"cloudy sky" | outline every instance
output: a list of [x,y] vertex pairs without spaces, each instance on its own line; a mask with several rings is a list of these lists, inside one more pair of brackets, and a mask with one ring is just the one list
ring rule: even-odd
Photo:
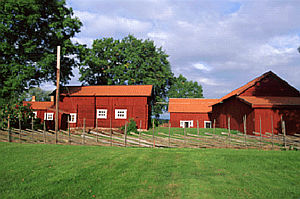
[[[271,70],[287,81],[299,90],[300,86],[300,55],[297,51],[297,47],[300,46],[300,0],[294,0],[206,0],[95,0],[67,0],[67,5],[73,8],[75,14],[83,22],[83,26],[74,41],[91,46],[92,40],[107,37],[112,37],[120,39],[130,34],[142,39],[148,38],[154,41],[157,47],[161,46],[169,56],[172,70],[177,77],[181,73],[190,80],[197,81],[203,86],[205,98],[219,98],[267,71]],[[76,76],[69,84],[79,84]]]

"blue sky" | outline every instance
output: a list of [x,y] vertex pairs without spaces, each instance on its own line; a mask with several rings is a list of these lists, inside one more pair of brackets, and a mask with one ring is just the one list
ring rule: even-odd
[[[150,39],[154,41],[157,47],[161,46],[168,55],[172,70],[176,76],[182,74],[190,80],[196,81],[203,86],[205,98],[219,98],[267,71],[271,70],[284,79],[299,90],[300,86],[300,55],[297,51],[297,47],[300,46],[300,0],[294,0],[191,0],[84,0],[67,0],[67,5],[73,8],[75,14],[83,23],[81,31],[73,40],[80,43],[90,45],[94,39],[99,39],[105,37],[112,37],[120,39],[130,34],[142,39]],[[71,80],[70,85],[79,85],[78,75]]]

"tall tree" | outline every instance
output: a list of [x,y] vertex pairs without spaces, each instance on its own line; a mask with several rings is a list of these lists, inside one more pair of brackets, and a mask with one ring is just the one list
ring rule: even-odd
[[92,48],[89,49],[82,46],[80,59],[81,63],[80,74],[81,74],[80,81],[85,85],[141,85],[150,84],[154,86],[153,93],[154,97],[152,101],[152,111],[157,118],[162,112],[164,105],[156,102],[164,102],[167,95],[167,92],[170,86],[170,81],[173,76],[168,59],[168,55],[161,48],[157,48],[152,40],[144,40],[138,39],[131,35],[130,35],[120,40],[116,40],[112,38],[106,38],[95,40],[93,43]]
[[32,85],[37,85],[41,82],[50,80],[55,81],[56,61],[56,46],[62,46],[61,69],[62,76],[61,79],[63,83],[67,82],[72,74],[72,66],[74,66],[75,62],[71,55],[75,52],[76,48],[72,43],[70,39],[80,30],[81,24],[78,18],[72,17],[73,13],[72,8],[67,8],[64,0],[0,0],[0,43],[0,106],[15,98],[27,88]]
[[23,92],[20,98],[21,98],[22,101],[23,99],[27,101],[32,99],[32,96],[35,96],[36,97],[36,101],[50,101],[51,99],[51,97],[49,95],[53,92],[51,91],[47,91],[42,89],[38,87],[33,87],[35,88],[31,88],[27,91]]
[[197,83],[198,82],[189,81],[182,75],[181,74],[177,77],[174,77],[172,83],[170,90],[169,88],[168,97],[171,98],[202,98],[203,96],[202,91],[202,86]]

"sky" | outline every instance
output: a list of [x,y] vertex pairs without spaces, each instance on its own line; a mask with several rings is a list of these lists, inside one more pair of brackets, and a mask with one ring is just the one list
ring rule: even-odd
[[[271,70],[299,90],[300,86],[300,53],[296,50],[300,45],[300,0],[295,0],[101,0],[67,0],[67,6],[73,8],[74,14],[84,23],[80,32],[72,41],[91,46],[93,40],[105,37],[112,37],[116,39],[121,39],[131,33],[139,39],[149,39],[154,41],[157,47],[162,47],[168,56],[172,71],[177,77],[181,73],[189,80],[197,81],[203,88],[203,94],[205,98],[219,98],[266,72]],[[74,71],[75,77],[70,81],[70,85],[79,85],[78,76],[78,71]]]

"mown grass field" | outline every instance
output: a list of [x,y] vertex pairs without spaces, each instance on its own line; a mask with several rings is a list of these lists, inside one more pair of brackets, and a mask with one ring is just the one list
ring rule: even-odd
[[216,149],[159,149],[82,146],[5,143],[0,143],[0,198],[300,198],[300,153],[296,151],[270,151],[248,150]]

